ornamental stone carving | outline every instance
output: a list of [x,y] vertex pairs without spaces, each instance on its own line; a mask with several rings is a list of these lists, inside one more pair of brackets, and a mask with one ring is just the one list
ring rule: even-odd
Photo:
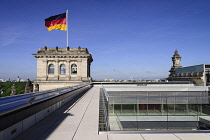
[[11,88],[11,94],[9,95],[16,95],[17,94],[16,91],[16,87],[14,83],[13,84]]

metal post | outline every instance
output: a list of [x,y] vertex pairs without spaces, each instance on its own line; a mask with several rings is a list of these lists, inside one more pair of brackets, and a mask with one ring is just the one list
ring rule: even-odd
[[168,107],[167,98],[166,96],[166,100],[167,110],[167,131],[168,129]]
[[147,92],[147,116],[148,114],[148,109],[149,97],[148,90]]
[[122,90],[121,92],[121,97],[120,95],[121,101],[121,109],[120,114],[122,114]]
[[66,29],[67,34],[66,38],[67,37],[66,39],[67,43],[66,41],[66,47],[68,47],[68,10],[66,10],[66,25],[67,31]]
[[175,112],[176,100],[176,95],[174,98],[174,114],[175,116]]

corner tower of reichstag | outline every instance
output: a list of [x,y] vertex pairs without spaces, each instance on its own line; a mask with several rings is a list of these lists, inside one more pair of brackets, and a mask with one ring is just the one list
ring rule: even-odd
[[39,48],[39,50],[37,54],[33,54],[37,59],[37,76],[34,82],[34,88],[35,91],[39,90],[39,91],[68,86],[71,86],[84,83],[91,82],[92,78],[90,76],[90,67],[92,60],[93,62],[92,55],[89,53],[87,48],[69,48],[71,47],[63,48],[49,48],[45,47],[43,48]]

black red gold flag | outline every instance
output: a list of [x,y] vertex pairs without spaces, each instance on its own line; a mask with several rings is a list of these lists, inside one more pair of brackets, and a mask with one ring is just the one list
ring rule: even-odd
[[66,18],[66,13],[63,13],[58,15],[52,16],[50,17],[45,19],[45,25],[49,32],[50,31],[54,29],[61,30],[67,30],[67,28],[66,23],[67,25]]

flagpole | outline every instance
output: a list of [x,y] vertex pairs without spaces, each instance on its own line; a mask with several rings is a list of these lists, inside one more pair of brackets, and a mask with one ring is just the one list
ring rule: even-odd
[[66,10],[66,25],[67,31],[66,29],[67,35],[67,39],[66,37],[67,41],[66,44],[68,48],[68,10]]

